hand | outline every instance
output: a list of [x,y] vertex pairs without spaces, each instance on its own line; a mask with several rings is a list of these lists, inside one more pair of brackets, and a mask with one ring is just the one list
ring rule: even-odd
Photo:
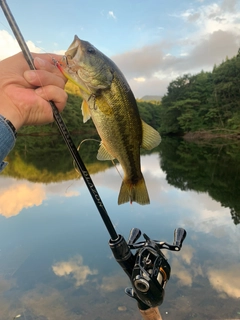
[[62,56],[46,54],[32,54],[34,58],[34,65],[39,70],[30,70],[28,65],[21,52],[4,60],[0,61],[0,114],[11,121],[17,130],[24,125],[38,125],[53,122],[53,118],[52,109],[48,101],[52,100],[60,111],[62,111],[67,101],[67,95],[64,89],[65,84],[67,80],[53,63],[52,61],[52,57],[57,60],[61,60]]

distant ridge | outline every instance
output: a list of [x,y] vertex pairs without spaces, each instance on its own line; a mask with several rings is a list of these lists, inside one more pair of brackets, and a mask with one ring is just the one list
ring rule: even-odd
[[153,95],[146,95],[141,98],[140,99],[140,100],[149,101],[161,101],[162,97],[163,96]]

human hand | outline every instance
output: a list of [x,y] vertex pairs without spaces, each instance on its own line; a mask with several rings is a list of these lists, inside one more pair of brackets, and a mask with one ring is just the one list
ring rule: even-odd
[[24,58],[22,52],[1,61],[0,62],[0,114],[11,121],[17,130],[24,125],[38,125],[53,122],[53,118],[52,109],[48,101],[52,100],[60,111],[62,111],[67,101],[67,95],[64,89],[65,84],[67,80],[53,63],[51,59],[61,60],[62,56],[50,54],[32,54],[34,58],[34,65],[39,70],[30,70],[28,65]]

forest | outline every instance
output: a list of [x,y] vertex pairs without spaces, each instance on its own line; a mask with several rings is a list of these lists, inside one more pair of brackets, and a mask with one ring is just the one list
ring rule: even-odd
[[227,58],[218,66],[214,65],[212,72],[206,72],[202,71],[195,75],[186,74],[176,79],[170,83],[164,96],[160,108],[160,126],[159,131],[163,134],[169,134],[182,135],[188,132],[205,131],[220,132],[226,134],[234,133],[238,135],[240,127],[240,48],[237,55],[230,59]]

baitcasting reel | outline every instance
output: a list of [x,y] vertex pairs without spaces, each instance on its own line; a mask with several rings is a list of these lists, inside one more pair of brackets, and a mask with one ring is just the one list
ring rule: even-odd
[[[115,241],[110,240],[109,245],[117,261],[128,275],[132,284],[132,288],[126,288],[125,291],[127,295],[137,300],[140,309],[142,310],[157,306],[163,303],[164,295],[164,291],[166,284],[170,277],[171,268],[166,258],[160,249],[167,249],[173,251],[180,251],[184,240],[186,236],[186,231],[181,228],[175,229],[173,245],[163,242],[152,240],[145,234],[143,234],[145,241],[135,243],[141,237],[141,231],[134,227],[130,232],[128,243],[125,240],[120,234],[119,238]],[[130,249],[137,249],[137,250],[134,256]]]

